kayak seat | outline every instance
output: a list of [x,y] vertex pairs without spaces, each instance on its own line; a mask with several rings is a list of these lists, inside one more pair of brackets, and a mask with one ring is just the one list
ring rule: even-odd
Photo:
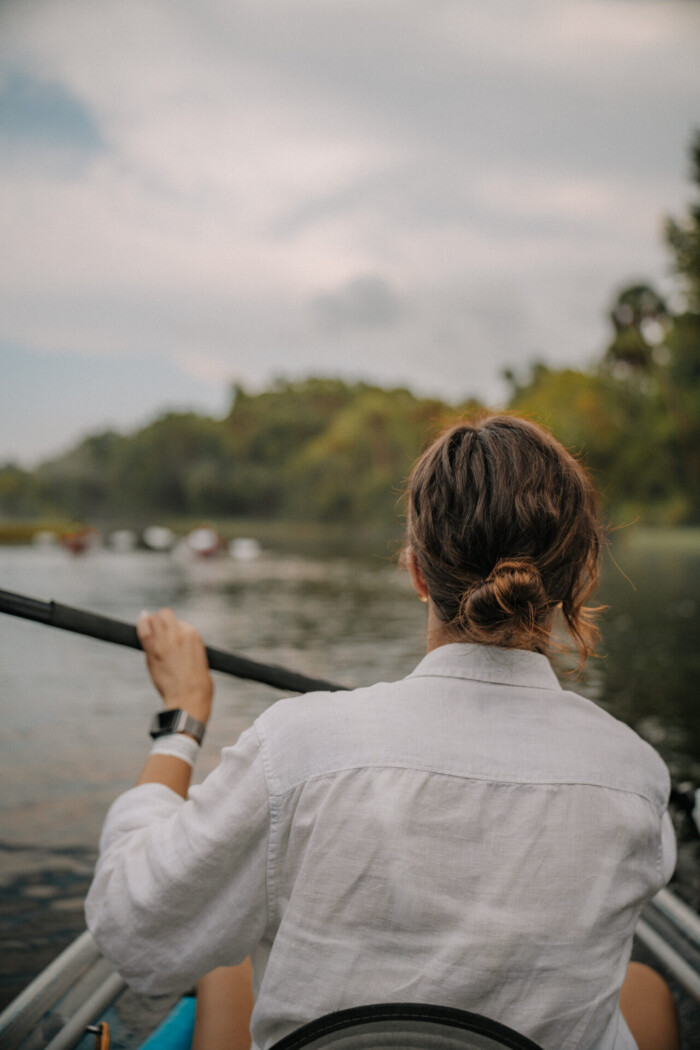
[[453,1008],[425,1004],[387,1003],[368,1005],[330,1013],[303,1026],[277,1042],[270,1050],[379,1050],[505,1050],[542,1050],[533,1041],[502,1024],[481,1015]]

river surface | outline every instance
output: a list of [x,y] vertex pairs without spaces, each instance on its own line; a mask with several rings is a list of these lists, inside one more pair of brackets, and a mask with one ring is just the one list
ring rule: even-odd
[[[147,725],[158,704],[139,653],[0,614],[0,674],[2,789],[0,797],[0,1007],[82,929],[82,900],[90,879],[102,818],[115,795],[133,784],[148,749]],[[311,557],[265,552],[256,560],[184,563],[167,554],[98,550],[76,558],[59,549],[0,548],[0,588],[81,607],[133,622],[141,610],[169,605],[198,628],[210,645],[351,685],[398,679],[411,671],[423,653],[425,607],[415,599],[404,575],[386,558]],[[700,544],[693,537],[642,534],[615,544],[615,560],[607,561],[600,598],[609,605],[604,624],[604,657],[590,662],[584,680],[573,686],[631,725],[657,747],[670,766],[674,780],[700,783],[700,646]],[[220,748],[229,743],[281,694],[266,687],[217,674],[215,710],[197,771],[198,780],[215,766]],[[698,852],[686,827],[678,825],[683,840],[679,875],[685,896],[699,905]]]

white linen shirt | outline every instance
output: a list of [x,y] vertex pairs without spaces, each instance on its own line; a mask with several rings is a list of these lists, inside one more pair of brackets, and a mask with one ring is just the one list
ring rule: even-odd
[[633,732],[585,698],[561,689],[547,658],[531,652],[454,643],[434,650],[402,681],[347,692],[308,694],[274,703],[233,747],[224,748],[220,766],[184,800],[161,784],[143,784],[117,798],[106,819],[95,878],[86,903],[87,923],[101,949],[135,989],[151,994],[186,990],[208,970],[253,956],[255,1003],[252,1025],[253,1046],[262,1050],[305,1022],[333,1010],[375,1002],[428,1002],[482,1013],[522,1032],[549,1050],[630,1050],[636,1046],[617,1007],[637,917],[643,904],[671,877],[676,847],[666,808],[670,780],[661,758]]

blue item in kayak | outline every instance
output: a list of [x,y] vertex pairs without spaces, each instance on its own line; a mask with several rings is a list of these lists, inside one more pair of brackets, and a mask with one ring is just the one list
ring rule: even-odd
[[192,1040],[196,999],[190,995],[182,998],[159,1026],[141,1046],[141,1050],[190,1050]]

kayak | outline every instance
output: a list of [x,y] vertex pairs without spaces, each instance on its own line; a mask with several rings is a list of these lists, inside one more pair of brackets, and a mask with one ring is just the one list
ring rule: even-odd
[[[98,1033],[87,1030],[105,1023],[109,1028],[109,1043],[102,1043],[103,1050],[190,1050],[195,1001],[193,997],[148,997],[134,994],[101,954],[87,930],[62,953],[0,1014],[0,1046],[5,1050],[73,1050],[92,1050],[100,1045]],[[696,1045],[700,1029],[700,917],[673,892],[665,888],[646,906],[637,926],[634,955],[654,964],[669,980],[678,1001],[681,1020]],[[531,1047],[535,1044],[511,1032],[511,1042],[498,1042],[496,1037],[482,1031],[476,1035],[453,1028],[448,1036],[441,1034],[441,1047]],[[289,1043],[295,1046],[330,1046],[350,1050],[350,1036],[346,1032],[342,1038],[337,1034],[331,1042]],[[410,1045],[408,1033],[401,1036],[404,1048]],[[456,1011],[457,1015],[474,1018],[479,1016]],[[415,1029],[415,1021],[410,1021],[407,1031]],[[445,1009],[425,1006],[423,1010]],[[467,1035],[477,1042],[465,1042]]]

